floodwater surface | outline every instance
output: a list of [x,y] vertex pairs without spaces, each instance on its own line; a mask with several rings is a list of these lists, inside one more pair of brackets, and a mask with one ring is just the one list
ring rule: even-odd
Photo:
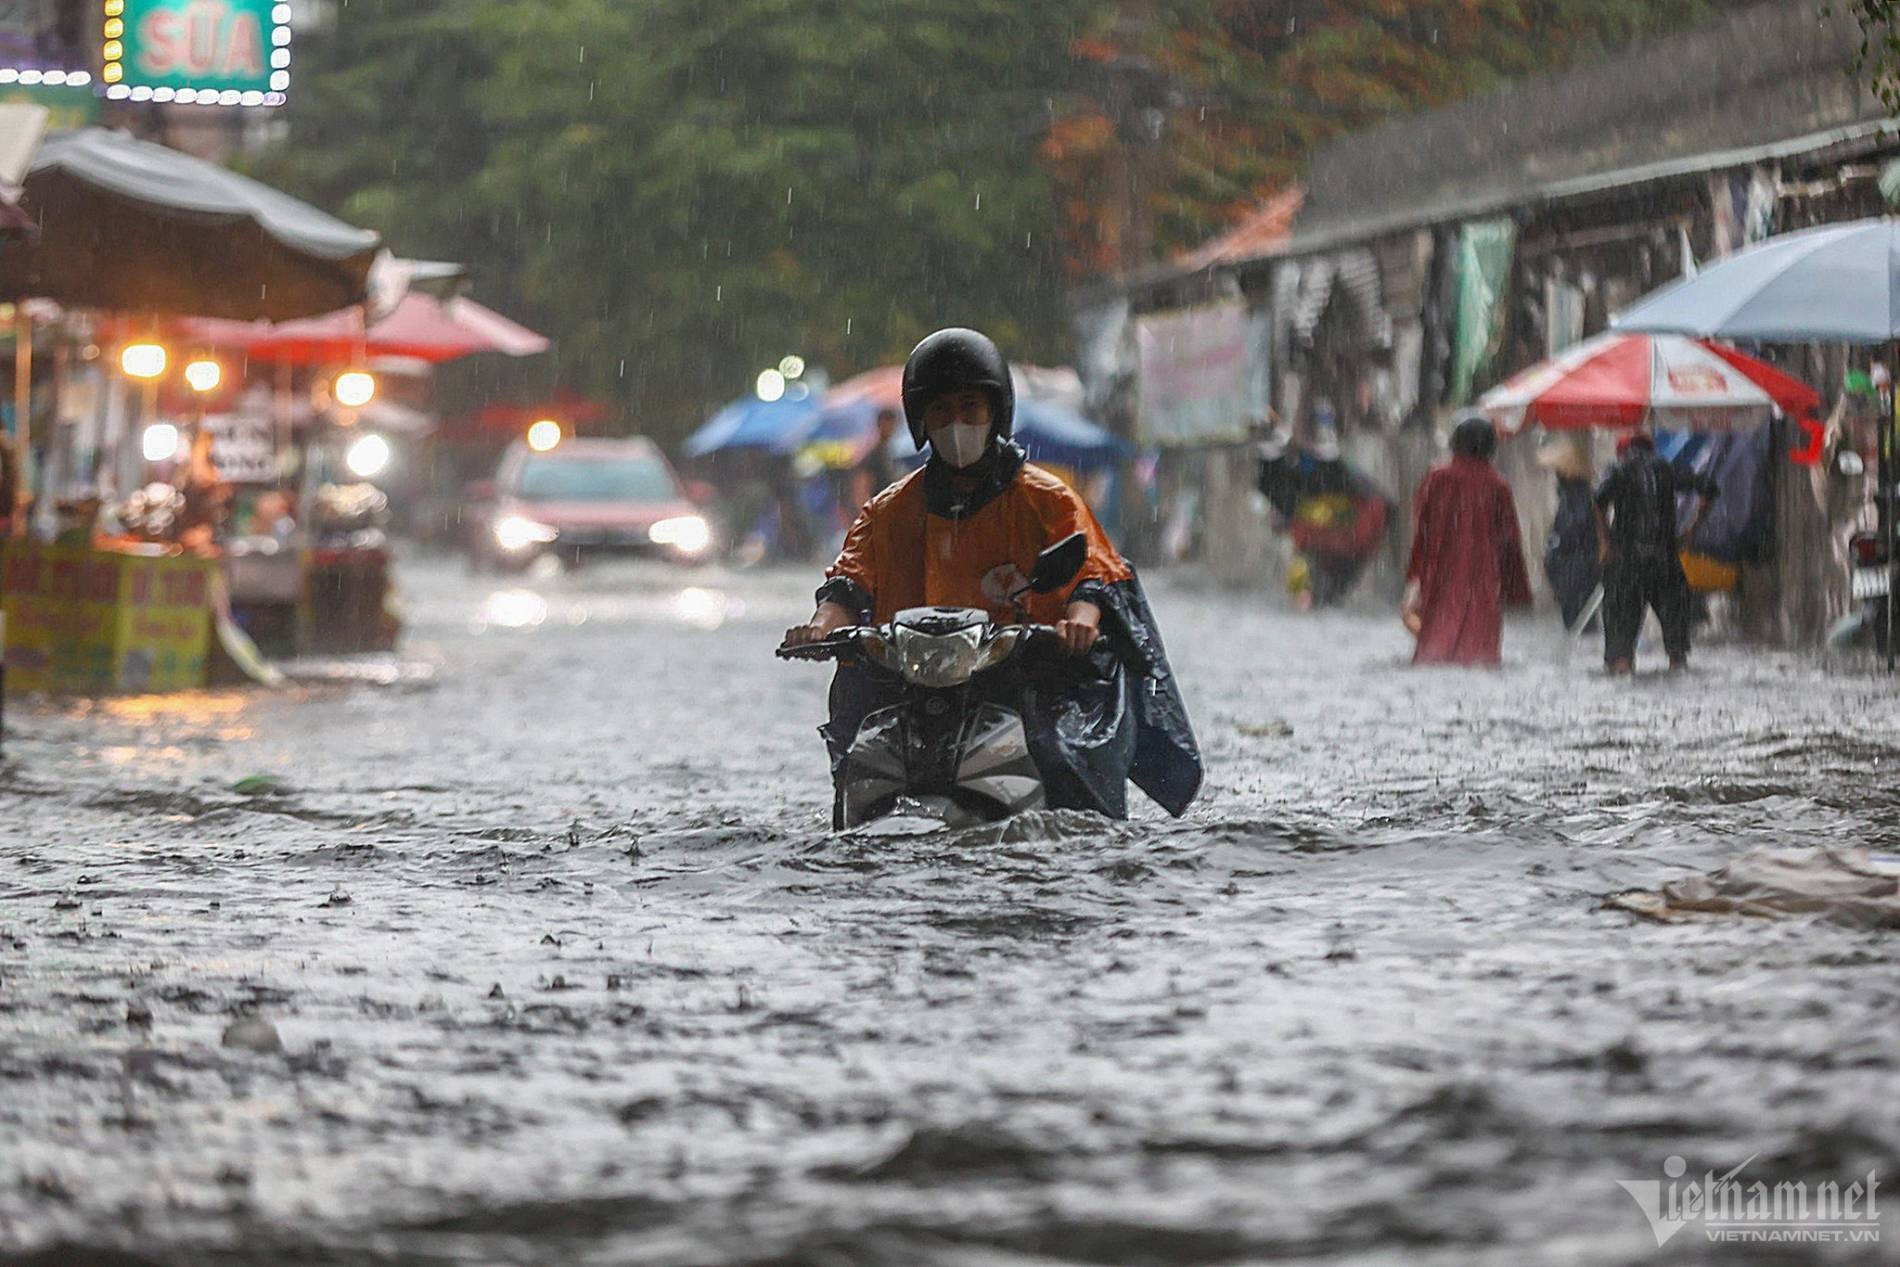
[[[0,814],[0,1261],[135,1263],[941,1264],[1489,1263],[1874,1260],[1868,1246],[1715,1246],[1693,1225],[1662,1249],[1622,1181],[1661,1179],[1664,1159],[1775,1181],[1849,1180],[1900,1158],[1900,939],[1811,918],[1655,924],[1601,906],[1606,895],[1714,868],[1757,846],[1900,848],[1896,687],[1863,668],[1717,646],[1685,677],[1604,678],[1593,645],[1568,654],[1551,617],[1510,626],[1501,671],[1411,670],[1395,616],[1274,612],[1260,599],[1158,581],[1152,593],[1209,760],[1205,796],[1178,822],[1144,802],[1130,823],[1050,812],[979,830],[919,837],[833,834],[820,746],[825,670],[772,659],[778,632],[808,611],[811,576],[614,567],[549,578],[469,579],[447,563],[408,564],[411,633],[402,662],[308,666],[289,688],[12,708]],[[1888,1260],[1900,1235],[1883,1202]]]

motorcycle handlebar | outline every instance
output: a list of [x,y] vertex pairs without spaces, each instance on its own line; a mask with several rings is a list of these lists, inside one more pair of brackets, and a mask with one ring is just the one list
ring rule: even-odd
[[835,631],[822,640],[812,643],[796,646],[782,644],[774,650],[777,658],[789,660],[825,660],[838,658],[847,651],[855,650],[857,636],[865,630],[863,626],[846,626]]
[[[782,644],[773,652],[777,658],[788,660],[822,661],[840,658],[846,654],[856,651],[858,637],[873,630],[863,626],[847,626],[837,630],[820,641],[796,646]],[[1025,631],[1024,641],[1019,649],[1052,649],[1060,645],[1056,630],[1048,624],[1025,624],[1013,626]]]

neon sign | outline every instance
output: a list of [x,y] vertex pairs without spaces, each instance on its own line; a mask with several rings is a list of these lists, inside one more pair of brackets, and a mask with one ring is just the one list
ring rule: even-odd
[[102,79],[107,97],[122,100],[253,106],[282,105],[290,79],[291,7],[285,0],[103,0]]

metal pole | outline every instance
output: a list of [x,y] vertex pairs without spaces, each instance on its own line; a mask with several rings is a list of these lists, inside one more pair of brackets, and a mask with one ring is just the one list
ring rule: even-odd
[[283,477],[284,467],[293,448],[293,394],[292,367],[288,361],[278,363],[275,369],[274,412],[276,447],[279,469],[277,484],[281,489],[285,482]]
[[1896,598],[1895,592],[1896,570],[1895,547],[1896,537],[1893,458],[1895,425],[1900,422],[1900,382],[1895,379],[1900,372],[1900,339],[1889,346],[1889,407],[1882,421],[1878,447],[1878,477],[1880,481],[1880,534],[1889,575],[1885,605],[1885,632],[1887,671],[1894,672],[1896,655],[1895,622]]
[[12,521],[11,534],[16,537],[24,536],[25,523],[17,514],[18,490],[30,488],[27,473],[31,466],[31,422],[32,320],[23,303],[16,300],[14,330],[15,336],[14,437],[16,452],[15,505],[5,508]]

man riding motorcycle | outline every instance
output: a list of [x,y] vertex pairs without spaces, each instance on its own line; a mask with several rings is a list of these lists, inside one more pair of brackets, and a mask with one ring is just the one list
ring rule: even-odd
[[[812,619],[785,632],[788,648],[812,644],[851,624],[889,621],[899,610],[927,606],[978,608],[998,622],[1027,621],[1052,625],[1067,657],[1025,676],[1020,701],[1032,756],[1043,777],[1049,804],[1126,817],[1126,782],[1133,781],[1173,815],[1184,812],[1202,782],[1199,752],[1148,604],[1133,570],[1117,553],[1082,499],[1053,475],[1031,464],[1013,440],[1014,392],[1008,363],[987,336],[953,327],[924,338],[905,363],[902,392],[906,420],[918,450],[931,446],[927,464],[875,496],[860,513],[819,591]],[[861,667],[841,663],[831,689],[829,721],[822,729],[836,772],[864,717],[891,700],[891,685]],[[1088,540],[1087,558],[1074,582],[1046,595],[1022,590],[1038,553],[1077,531]]]

